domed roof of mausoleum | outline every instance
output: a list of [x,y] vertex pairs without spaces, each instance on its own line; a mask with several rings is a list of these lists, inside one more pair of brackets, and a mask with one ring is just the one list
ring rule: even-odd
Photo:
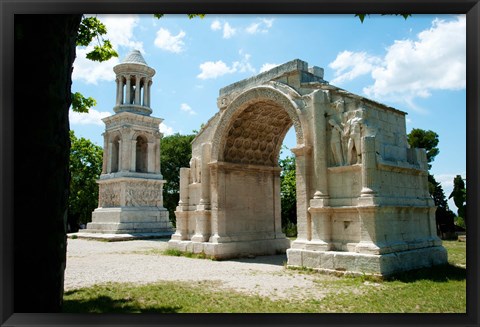
[[139,50],[134,50],[130,52],[122,62],[123,63],[134,63],[146,65],[148,66],[145,60],[141,54]]

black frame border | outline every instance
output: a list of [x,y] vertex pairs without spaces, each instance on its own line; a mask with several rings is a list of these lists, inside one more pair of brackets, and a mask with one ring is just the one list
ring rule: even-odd
[[[478,201],[478,185],[480,125],[479,116],[479,56],[480,6],[477,0],[403,0],[369,0],[360,2],[353,0],[248,0],[235,2],[231,0],[208,0],[200,2],[192,0],[125,0],[121,1],[69,0],[0,0],[0,51],[1,55],[0,122],[0,242],[1,246],[0,263],[0,326],[35,326],[39,325],[60,326],[108,325],[113,326],[178,326],[246,325],[257,326],[269,324],[288,326],[308,325],[363,326],[379,325],[386,326],[420,325],[427,326],[479,326],[478,311],[479,289],[478,280],[480,263],[477,256],[479,247]],[[437,14],[446,13],[467,15],[467,151],[468,198],[467,213],[469,217],[469,239],[467,243],[467,258],[469,265],[467,272],[467,314],[278,314],[274,315],[260,314],[212,314],[166,315],[62,314],[37,314],[13,313],[13,222],[15,218],[13,203],[14,173],[13,150],[14,109],[13,86],[14,71],[13,36],[13,23],[15,14],[43,14],[114,13],[118,14],[159,12],[166,13],[184,13],[186,7],[189,12],[201,12],[213,14],[311,14],[394,13]]]

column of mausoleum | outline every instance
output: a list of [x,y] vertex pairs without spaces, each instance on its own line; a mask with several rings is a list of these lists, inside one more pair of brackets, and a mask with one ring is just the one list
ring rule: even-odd
[[135,75],[135,79],[136,83],[135,88],[135,97],[134,104],[136,105],[140,105],[140,94],[141,92],[140,87],[141,77],[139,75]]
[[126,76],[126,98],[124,102],[124,103],[129,104],[131,104],[131,76]]
[[117,106],[123,104],[123,85],[124,87],[123,80],[123,76],[117,76],[116,83],[117,81],[117,93],[116,104]]

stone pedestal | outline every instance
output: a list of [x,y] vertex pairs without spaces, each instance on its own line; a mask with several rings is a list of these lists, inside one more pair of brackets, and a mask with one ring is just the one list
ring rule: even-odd
[[98,233],[122,234],[143,233],[162,233],[172,231],[172,226],[169,220],[169,216],[168,212],[165,208],[147,207],[125,207],[121,208],[96,208],[92,214],[92,222],[87,224],[87,229],[79,232]]
[[125,233],[143,233],[172,232],[172,225],[169,219],[168,211],[163,206],[163,200],[162,191],[165,180],[115,176],[109,176],[107,175],[98,181],[100,187],[99,192],[99,208],[95,209],[92,215],[92,222],[87,224],[87,228],[79,232],[96,233],[110,233],[114,234]]

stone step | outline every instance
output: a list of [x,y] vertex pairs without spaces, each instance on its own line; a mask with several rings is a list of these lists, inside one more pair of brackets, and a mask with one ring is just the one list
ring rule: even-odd
[[120,233],[143,232],[154,232],[167,231],[172,229],[172,225],[168,222],[142,223],[110,223],[106,222],[100,223],[92,222],[87,224],[87,228],[81,231],[89,232],[110,233]]

